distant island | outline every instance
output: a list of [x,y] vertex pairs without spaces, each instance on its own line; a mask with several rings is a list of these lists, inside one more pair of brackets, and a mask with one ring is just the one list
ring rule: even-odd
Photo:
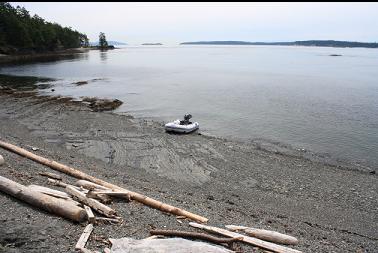
[[154,46],[159,45],[164,45],[161,43],[144,43],[140,45]]
[[306,41],[282,42],[257,42],[235,41],[208,41],[188,42],[184,42],[179,45],[270,45],[275,46],[273,45],[286,46],[303,46],[326,47],[334,47],[353,48],[357,47],[370,48],[378,48],[378,43],[372,43],[358,42],[346,41],[324,40],[308,40]]

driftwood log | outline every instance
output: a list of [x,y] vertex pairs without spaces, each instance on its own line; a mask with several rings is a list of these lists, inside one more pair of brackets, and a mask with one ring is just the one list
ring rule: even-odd
[[191,232],[172,230],[151,230],[149,234],[153,235],[174,236],[186,238],[197,239],[199,239],[211,242],[217,244],[223,244],[225,243],[229,245],[229,246],[233,243],[241,240],[244,237],[234,238],[220,238],[207,234],[203,233]]
[[93,223],[91,224],[95,223],[96,220],[91,208],[89,206],[85,205],[84,206],[84,207],[87,213],[89,223]]
[[189,224],[190,226],[206,230],[206,231],[219,234],[233,238],[243,237],[241,241],[255,246],[275,252],[280,253],[301,253],[301,251],[300,251],[283,246],[279,245],[259,239],[247,236],[224,229],[216,227],[208,226],[201,224],[190,222]]
[[64,187],[64,188],[69,185],[69,184],[62,182],[62,181],[49,178],[48,177],[48,182],[53,185],[57,186]]
[[2,155],[0,155],[0,166],[2,166],[5,162],[5,161]]
[[96,193],[91,190],[89,190],[86,194],[87,197],[90,198],[96,199],[105,204],[110,204],[112,201],[112,199],[109,195],[105,194],[99,193],[98,192]]
[[67,186],[65,189],[67,190],[65,191],[75,197],[78,201],[83,203],[86,205],[87,205],[95,210],[100,213],[108,217],[114,217],[116,213],[115,210],[114,210],[107,206],[94,199],[93,199],[86,197],[84,193],[83,193],[71,186]]
[[62,180],[62,176],[58,175],[54,173],[46,172],[39,172],[40,175],[43,176],[58,180]]
[[75,250],[80,250],[85,249],[85,245],[90,235],[93,230],[93,224],[89,224],[85,227],[84,231],[80,237],[75,247]]
[[4,177],[0,176],[0,190],[8,194],[29,204],[43,209],[47,211],[77,222],[85,221],[88,218],[84,209],[77,206],[71,201],[66,200],[53,197],[36,191],[18,183]]
[[55,197],[65,199],[69,199],[72,197],[65,192],[60,191],[52,189],[47,187],[36,185],[29,185],[28,188],[45,194]]
[[121,223],[122,221],[122,219],[120,218],[113,218],[97,217],[96,215],[95,220],[98,221],[104,221],[108,222],[112,223],[110,222],[117,223]]
[[250,227],[240,226],[230,225],[226,225],[226,228],[232,231],[239,231],[239,230],[243,231],[248,235],[264,240],[277,243],[289,245],[297,245],[298,243],[298,239],[292,236],[291,236],[274,231],[266,230],[262,229],[258,229]]
[[24,149],[11,144],[6,142],[0,141],[0,147],[8,150],[50,167],[55,170],[65,173],[76,178],[81,179],[87,180],[92,182],[117,191],[123,191],[128,193],[132,199],[151,207],[158,209],[162,211],[177,215],[184,216],[192,220],[203,223],[207,222],[209,220],[207,218],[197,215],[187,211],[159,201],[148,197],[139,193],[130,191],[118,186],[89,175],[78,170],[60,163],[45,158],[37,155]]
[[75,184],[76,186],[86,188],[84,189],[91,190],[99,190],[110,191],[111,189],[86,180],[78,180]]
[[[131,200],[130,194],[126,192],[116,191],[90,191],[87,195],[90,193],[96,195],[98,197],[104,198],[104,196],[109,197],[107,198],[114,197],[121,198],[127,200],[125,201],[130,202]],[[106,203],[105,201],[104,203]]]

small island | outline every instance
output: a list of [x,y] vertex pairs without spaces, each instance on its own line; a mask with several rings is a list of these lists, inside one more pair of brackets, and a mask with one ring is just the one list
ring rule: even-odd
[[98,45],[90,46],[91,50],[92,49],[102,50],[115,49],[114,45],[109,45],[108,40],[107,42],[106,37],[104,33],[102,32],[100,32],[99,36],[99,40]]
[[161,43],[144,43],[140,45],[149,46],[153,46],[164,45]]

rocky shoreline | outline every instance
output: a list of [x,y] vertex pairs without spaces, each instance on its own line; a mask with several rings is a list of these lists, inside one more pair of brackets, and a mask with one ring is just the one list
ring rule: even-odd
[[[284,153],[271,151],[249,142],[242,142],[206,136],[199,133],[187,135],[166,134],[161,123],[108,112],[96,112],[83,103],[71,102],[67,99],[53,99],[2,92],[0,96],[0,139],[28,149],[38,147],[37,154],[77,168],[89,174],[209,218],[209,224],[221,227],[228,224],[241,225],[273,230],[296,236],[300,243],[293,247],[304,252],[375,252],[378,248],[377,226],[378,214],[378,179],[376,174],[310,160],[300,154],[288,155]],[[85,226],[79,225],[29,206],[5,194],[0,193],[0,252],[74,252],[74,246]],[[124,223],[119,225],[104,224],[96,226],[87,247],[92,250],[98,250],[106,246],[106,239],[123,237],[146,238],[152,228],[175,229],[189,231],[196,231],[187,225],[187,219],[180,223],[172,216],[134,202],[128,203],[117,201],[112,204],[124,219]],[[36,173],[50,169],[0,148],[0,152],[7,163],[1,167],[2,175],[24,184],[37,184],[46,185],[46,179]],[[243,252],[263,252],[250,246],[242,245]],[[62,174],[69,183],[74,179]]]

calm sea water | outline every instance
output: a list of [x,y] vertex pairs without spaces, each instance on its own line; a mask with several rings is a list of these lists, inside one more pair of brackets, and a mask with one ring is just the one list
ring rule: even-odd
[[[370,166],[377,171],[378,163],[378,49],[358,49],[263,46],[188,46],[166,47],[144,46],[146,47],[127,47],[107,52],[93,51],[85,53],[74,59],[67,60],[2,67],[0,72],[4,74],[40,76],[58,78],[54,93],[75,96],[93,96],[117,98],[125,102],[116,112],[129,113],[135,116],[155,119],[166,122],[182,117],[186,113],[191,113],[194,120],[199,122],[202,133],[218,136],[242,139],[261,139],[285,143],[297,148],[301,148]],[[73,82],[95,79],[99,78],[102,80],[90,81],[87,85],[77,86]],[[343,56],[333,57],[329,54],[340,54]]]

